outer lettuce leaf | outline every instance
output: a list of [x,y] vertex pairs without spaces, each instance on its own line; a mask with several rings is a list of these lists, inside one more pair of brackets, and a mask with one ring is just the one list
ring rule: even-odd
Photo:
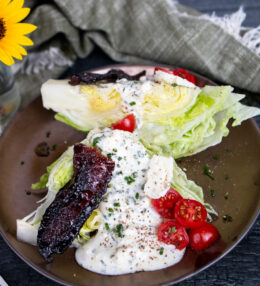
[[172,181],[171,186],[179,192],[183,198],[192,199],[198,201],[203,204],[206,208],[208,213],[208,218],[211,219],[211,215],[217,215],[217,214],[213,207],[209,204],[204,202],[204,196],[202,188],[199,186],[194,182],[188,179],[185,173],[182,169],[178,167],[177,163],[174,161],[173,173],[173,177]]
[[156,122],[151,122],[145,123],[139,132],[139,136],[146,148],[158,154],[167,154],[177,158],[194,154],[204,150],[209,147],[217,144],[221,142],[223,136],[227,136],[229,132],[227,125],[228,121],[233,117],[235,119],[233,126],[239,125],[244,120],[260,114],[260,109],[253,107],[245,106],[238,102],[245,96],[233,93],[230,86],[216,87],[206,86],[198,96],[195,104],[190,109],[180,116],[176,117],[172,117],[165,120],[158,119]]
[[51,171],[58,161],[59,159],[56,160],[56,161],[51,164],[51,165],[46,168],[47,170],[47,172],[43,174],[40,178],[40,181],[31,185],[31,189],[36,190],[41,189],[45,189],[47,186],[48,181],[49,177]]
[[70,119],[68,117],[61,113],[56,113],[58,114],[55,114],[54,118],[57,120],[62,122],[80,131],[88,132],[86,131],[89,131],[85,128],[77,124]]

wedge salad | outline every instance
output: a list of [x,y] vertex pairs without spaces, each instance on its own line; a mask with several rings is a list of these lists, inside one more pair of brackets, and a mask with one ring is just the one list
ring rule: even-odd
[[62,253],[69,247],[76,247],[75,258],[79,265],[91,271],[108,275],[115,275],[160,269],[174,265],[181,260],[188,245],[195,251],[202,250],[216,242],[220,235],[215,226],[211,224],[212,216],[217,216],[217,211],[205,201],[202,188],[188,178],[182,169],[178,167],[175,158],[192,155],[221,142],[223,136],[228,136],[227,124],[230,118],[234,119],[233,126],[239,125],[242,121],[260,114],[260,109],[245,106],[238,102],[245,96],[238,94],[234,94],[231,86],[207,86],[203,88],[196,87],[194,76],[182,69],[168,70],[156,67],[153,77],[129,76],[118,70],[108,72],[104,77],[90,73],[86,73],[72,77],[70,83],[66,80],[50,80],[43,84],[42,89],[43,106],[56,112],[55,118],[79,130],[88,132],[86,139],[70,147],[54,162],[50,165],[37,183],[32,184],[32,189],[48,189],[47,193],[36,210],[24,218],[17,220],[17,236],[19,240],[38,246],[40,253],[46,260],[51,261],[53,253]]

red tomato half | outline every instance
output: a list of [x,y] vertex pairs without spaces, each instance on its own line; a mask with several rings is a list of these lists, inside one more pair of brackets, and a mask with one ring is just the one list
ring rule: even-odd
[[130,114],[121,120],[115,123],[110,127],[113,129],[117,129],[130,132],[132,133],[134,131],[136,124],[135,118],[133,114]]
[[207,248],[217,241],[219,239],[220,235],[216,227],[210,223],[206,222],[203,225],[197,228],[193,229],[191,229],[189,233],[190,243],[190,247],[195,250],[203,250]]
[[174,214],[175,218],[183,227],[190,228],[195,228],[201,226],[205,221],[207,217],[207,212],[204,206],[199,202],[195,200],[186,199],[182,199],[177,202],[174,210]]
[[171,219],[174,218],[174,209],[175,205],[178,200],[182,199],[181,195],[175,190],[171,188],[170,188],[166,194],[165,196],[161,197],[158,199],[152,199],[151,202],[156,211],[163,217],[167,219]]
[[185,248],[188,244],[189,242],[189,238],[187,233],[185,229],[178,222],[171,220],[172,221],[167,221],[161,224],[157,232],[158,240],[166,244],[170,244],[175,245],[177,249],[181,250]]
[[174,71],[173,69],[173,74],[189,81],[193,83],[194,85],[195,83],[195,77],[191,74],[186,71],[188,70],[182,69],[175,69]]
[[180,77],[189,81],[193,83],[194,85],[195,83],[195,77],[184,69],[168,69],[157,67],[155,67],[154,72],[154,73],[159,70],[163,72],[169,73]]

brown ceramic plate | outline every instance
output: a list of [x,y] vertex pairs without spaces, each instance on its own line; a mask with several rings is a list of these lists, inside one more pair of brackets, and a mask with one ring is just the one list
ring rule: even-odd
[[[17,241],[16,236],[16,219],[21,218],[33,211],[36,207],[36,202],[44,195],[35,191],[30,195],[26,195],[32,182],[36,182],[47,166],[52,162],[70,145],[83,139],[85,135],[53,119],[54,112],[45,110],[41,105],[41,98],[37,99],[17,115],[0,140],[0,228],[2,236],[13,251],[32,267],[44,275],[58,282],[68,285],[112,285],[117,286],[126,285],[153,285],[174,283],[189,277],[211,265],[230,251],[245,235],[256,219],[260,205],[259,189],[260,179],[260,134],[253,120],[248,120],[238,127],[231,128],[229,136],[223,139],[222,143],[199,154],[179,161],[180,166],[187,169],[188,177],[203,187],[206,200],[213,205],[220,215],[215,223],[221,234],[221,240],[204,252],[195,252],[188,249],[182,261],[178,264],[167,269],[150,272],[141,272],[133,274],[118,276],[104,276],[82,269],[74,260],[74,249],[70,249],[61,255],[57,255],[52,263],[46,263],[38,252],[36,247]],[[37,157],[34,152],[35,145],[43,141],[48,142],[50,146],[57,144],[56,150],[51,152],[50,157]],[[121,66],[126,72],[133,73],[146,69],[149,75],[154,71],[152,66],[131,66]],[[209,165],[211,170],[214,170],[214,181],[203,174],[203,165]],[[197,85],[214,84],[210,81],[196,74]],[[222,217],[227,214],[232,216],[233,220],[231,223],[224,223]],[[216,195],[213,199],[210,194],[210,190],[214,188]],[[213,155],[219,155],[219,160],[214,160]],[[229,196],[227,200],[223,196],[228,192]],[[46,137],[47,131],[51,131],[50,136]],[[104,72],[108,68],[98,70]],[[19,164],[24,160],[24,165]]]

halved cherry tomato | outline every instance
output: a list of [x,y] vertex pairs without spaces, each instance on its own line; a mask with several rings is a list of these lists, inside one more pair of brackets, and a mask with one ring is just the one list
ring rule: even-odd
[[193,229],[191,229],[189,233],[190,243],[190,247],[195,250],[203,250],[207,248],[217,241],[219,239],[220,235],[216,227],[210,223],[206,222],[203,225],[197,228]]
[[157,232],[158,240],[166,244],[170,244],[175,245],[177,249],[181,250],[185,248],[188,244],[189,242],[189,238],[187,233],[184,227],[183,227],[177,222],[173,220],[169,221],[167,221],[161,224]]
[[152,199],[151,202],[156,211],[163,217],[167,219],[171,219],[174,218],[174,209],[175,205],[178,200],[182,199],[181,195],[175,190],[171,188],[167,191],[167,192],[165,196],[161,197],[158,199]]
[[175,69],[174,71],[173,69],[173,74],[189,81],[193,83],[194,85],[195,83],[195,77],[191,74],[186,71],[188,70],[182,69]]
[[205,221],[207,217],[207,212],[204,206],[199,202],[195,200],[187,199],[182,199],[177,202],[174,210],[174,214],[175,218],[183,227],[190,228],[195,228],[201,226]]
[[115,123],[110,127],[113,129],[117,129],[130,132],[132,133],[134,131],[136,124],[135,118],[133,114],[130,114],[121,120]]
[[186,70],[184,69],[168,69],[157,67],[156,68],[155,66],[154,73],[159,70],[160,71],[175,75],[187,80],[193,83],[194,85],[195,83],[195,77]]

